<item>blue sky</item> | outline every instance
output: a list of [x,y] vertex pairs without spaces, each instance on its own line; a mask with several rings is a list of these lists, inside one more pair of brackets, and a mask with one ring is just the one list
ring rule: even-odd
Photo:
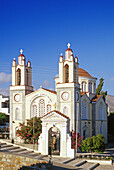
[[79,59],[79,66],[89,72],[93,76],[99,78],[103,77],[105,79],[104,86],[103,90],[107,90],[109,95],[110,94],[114,95],[114,1],[112,0],[45,0],[0,0],[0,60],[1,58],[0,67],[0,93],[7,92],[9,87],[11,84],[11,67],[12,61],[14,57],[17,59],[20,53],[20,49],[22,48],[27,59],[31,60],[33,71],[33,84],[36,90],[41,85],[45,86],[43,87],[54,89],[54,82],[53,78],[58,72],[58,64],[60,53],[64,53],[67,47],[67,43],[70,42],[74,55],[77,55]]

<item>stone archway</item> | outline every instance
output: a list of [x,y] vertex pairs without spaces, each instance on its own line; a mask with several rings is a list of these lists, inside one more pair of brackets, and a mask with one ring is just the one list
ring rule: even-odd
[[51,151],[52,155],[60,155],[60,131],[57,127],[53,126],[55,127],[51,127],[48,132],[48,155],[49,153],[49,148],[51,148]]

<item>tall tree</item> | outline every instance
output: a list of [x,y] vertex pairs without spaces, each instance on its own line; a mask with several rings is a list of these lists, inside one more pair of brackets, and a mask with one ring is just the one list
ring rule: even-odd
[[6,120],[6,114],[5,113],[1,113],[0,111],[0,122],[2,122]]
[[102,96],[105,102],[105,98],[107,94],[107,91],[104,92],[102,89],[104,83],[104,79],[102,78],[100,78],[99,83],[96,89],[96,95],[102,95]]

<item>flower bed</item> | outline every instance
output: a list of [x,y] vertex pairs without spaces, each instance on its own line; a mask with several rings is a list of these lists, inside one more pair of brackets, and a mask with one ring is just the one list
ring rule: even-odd
[[32,169],[37,170],[52,170],[52,164],[51,163],[47,163],[44,161],[40,163],[33,164],[30,166],[24,166],[19,169],[22,170],[34,170]]
[[113,158],[108,156],[96,155],[77,155],[77,158],[81,159],[79,158],[86,159],[87,162],[96,162],[97,163],[98,162],[100,164],[112,164],[112,162]]

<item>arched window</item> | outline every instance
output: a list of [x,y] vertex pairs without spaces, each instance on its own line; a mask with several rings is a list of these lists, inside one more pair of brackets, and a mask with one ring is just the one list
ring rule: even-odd
[[88,130],[86,124],[83,128],[83,141],[86,137],[87,139],[88,134],[87,136],[87,132]]
[[47,106],[47,113],[51,111],[51,105],[49,103]]
[[86,82],[82,82],[82,92],[86,92]]
[[17,85],[21,85],[21,69],[18,68],[17,73]]
[[20,110],[21,109],[17,108],[15,110],[15,120],[20,120]]
[[81,117],[82,119],[86,119],[87,121],[88,117],[88,106],[86,101],[85,98],[82,102],[82,112]]
[[103,125],[101,123],[100,130],[100,134],[104,135],[103,134]]
[[45,113],[45,103],[44,99],[40,99],[39,102],[39,117],[42,117]]
[[103,120],[104,118],[104,116],[103,113],[104,115],[103,110],[103,106],[102,101],[99,105],[99,120]]
[[67,115],[68,113],[68,108],[69,107],[65,106],[63,108],[63,114]]
[[17,85],[21,85],[21,70],[19,68],[17,71]]
[[69,82],[69,66],[66,64],[64,68],[64,82],[67,83]]
[[86,119],[86,100],[83,100],[82,103],[82,119]]
[[89,82],[89,92],[92,93],[92,84],[93,83]]
[[37,116],[37,105],[33,105],[32,108],[32,113],[31,117],[33,117]]

